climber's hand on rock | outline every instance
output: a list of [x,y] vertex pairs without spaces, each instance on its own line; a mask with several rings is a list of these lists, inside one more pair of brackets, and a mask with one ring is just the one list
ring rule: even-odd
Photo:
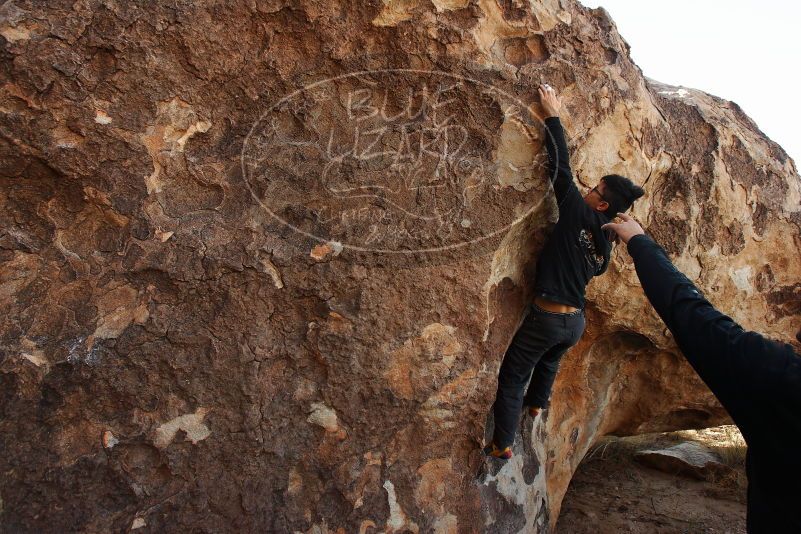
[[624,213],[619,213],[615,220],[621,220],[622,222],[607,223],[602,226],[602,230],[612,230],[622,239],[624,243],[627,243],[633,236],[643,234],[645,233],[639,223],[630,216]]
[[540,84],[539,89],[540,100],[545,114],[544,118],[553,117],[558,117],[561,110],[561,100],[556,94],[556,90],[547,84]]

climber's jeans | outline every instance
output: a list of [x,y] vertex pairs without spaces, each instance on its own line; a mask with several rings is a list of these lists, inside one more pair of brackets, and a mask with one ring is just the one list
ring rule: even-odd
[[504,356],[498,376],[498,386],[494,408],[494,443],[501,448],[512,445],[523,406],[538,406],[542,408],[548,407],[551,390],[561,358],[567,350],[578,342],[585,328],[585,317],[583,308],[568,314],[550,312],[542,309],[533,303],[529,305],[528,312],[512,341]]

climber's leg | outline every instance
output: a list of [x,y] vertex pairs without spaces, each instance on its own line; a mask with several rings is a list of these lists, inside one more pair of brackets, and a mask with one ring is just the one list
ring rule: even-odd
[[565,343],[559,343],[544,353],[535,366],[526,392],[524,398],[523,406],[528,407],[536,407],[542,409],[548,409],[550,393],[558,368],[560,359],[567,351],[572,346]]
[[544,409],[549,407],[552,387],[559,367],[559,363],[563,355],[580,340],[585,328],[585,317],[582,310],[574,314],[562,314],[563,327],[562,331],[565,337],[557,344],[544,353],[535,366],[532,375],[524,400],[524,406]]
[[498,378],[498,385],[494,407],[494,442],[499,449],[512,445],[517,428],[526,385],[539,358],[544,353],[563,338],[563,332],[555,321],[541,317],[530,308],[529,312],[516,333],[504,356]]

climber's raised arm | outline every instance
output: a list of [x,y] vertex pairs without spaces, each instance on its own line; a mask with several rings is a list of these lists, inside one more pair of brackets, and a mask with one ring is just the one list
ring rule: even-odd
[[569,206],[573,206],[575,201],[580,201],[582,197],[574,182],[570,166],[569,153],[562,125],[559,116],[561,109],[561,102],[554,89],[547,84],[540,84],[539,93],[544,113],[545,135],[545,144],[548,157],[548,177],[552,182],[560,212]]

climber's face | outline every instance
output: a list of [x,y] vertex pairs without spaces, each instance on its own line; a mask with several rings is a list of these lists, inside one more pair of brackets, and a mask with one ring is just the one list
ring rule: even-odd
[[605,199],[606,184],[602,179],[598,184],[598,185],[589,190],[589,191],[584,197],[584,202],[594,210],[601,212],[605,211],[609,207],[609,203]]

